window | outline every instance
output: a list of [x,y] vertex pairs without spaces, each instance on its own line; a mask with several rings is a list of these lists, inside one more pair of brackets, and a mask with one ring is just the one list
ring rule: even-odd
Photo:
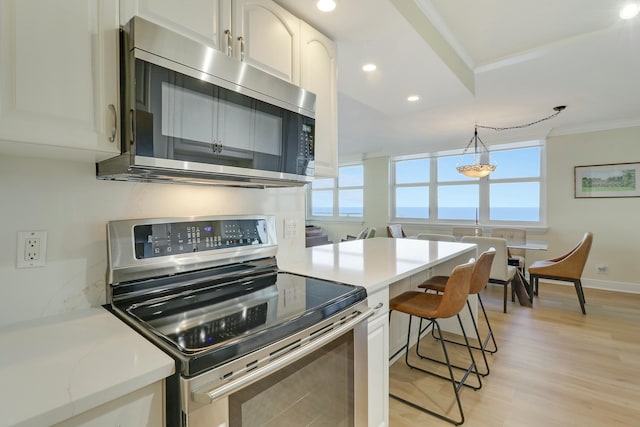
[[411,160],[399,161],[395,163],[395,218],[400,219],[416,218],[423,219],[429,218],[429,159],[415,159]]
[[331,178],[315,179],[310,186],[310,200],[309,215],[312,217],[330,217],[353,218],[361,219],[363,217],[364,205],[364,170],[362,164],[343,166],[339,167],[337,179]]
[[469,178],[458,173],[456,167],[461,155],[426,155],[422,157],[402,158],[392,159],[392,220],[411,220],[435,223],[478,222],[485,224],[497,223],[526,224],[540,224],[544,220],[541,202],[542,198],[543,145],[536,143],[511,144],[491,147],[490,156],[491,162],[498,165],[497,169],[486,178],[480,179]]

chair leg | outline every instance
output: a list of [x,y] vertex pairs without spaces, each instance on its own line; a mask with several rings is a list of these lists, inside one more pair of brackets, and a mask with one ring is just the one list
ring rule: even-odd
[[[406,345],[402,348],[407,348],[407,352],[405,356],[405,362],[410,368],[451,381],[453,391],[455,396],[460,417],[458,420],[444,416],[444,415],[423,407],[389,392],[389,396],[407,405],[455,425],[459,425],[463,424],[465,419],[459,395],[459,391],[464,382],[471,371],[467,372],[460,381],[455,380],[452,367],[440,327],[436,319],[428,319],[437,329],[442,349],[449,372],[449,377],[439,375],[410,364],[408,360],[408,353],[411,324],[411,315],[410,318]],[[474,369],[481,386],[481,380],[476,368],[470,347],[469,351],[472,359],[472,363],[469,368]],[[468,342],[462,323],[458,317],[466,342]]]
[[582,312],[582,313],[586,315],[585,304],[586,300],[585,302],[584,294],[582,286],[581,281],[580,279],[574,281],[574,284],[576,291],[580,304]]
[[506,282],[504,285],[503,308],[503,313],[507,313],[507,291],[508,285]]
[[[489,331],[484,340],[481,339],[477,323],[474,318],[470,303],[467,300],[467,306],[473,325],[475,333],[479,346],[469,344],[469,348],[481,351],[485,367],[486,368],[484,372],[477,371],[482,376],[489,376],[490,370],[486,356],[486,352],[493,353],[497,352],[497,347],[491,327],[488,321],[487,315],[479,295],[477,296],[480,303]],[[444,363],[438,360],[435,360],[423,355],[419,352],[419,347],[420,337],[418,337],[418,342],[416,345],[416,353],[420,358],[430,360],[439,363]],[[467,344],[452,340],[446,339],[444,340],[448,343],[463,346]],[[494,350],[487,350],[487,346],[490,339],[493,339],[493,346]],[[431,337],[437,340],[441,339],[435,335],[435,327],[431,332]],[[455,365],[451,366],[460,370],[467,370],[468,368]],[[420,334],[425,331],[428,326],[420,330]]]
[[537,275],[534,275],[530,274],[530,281],[532,289],[532,295],[538,296],[538,290],[539,284],[538,280],[539,280]]
[[[451,367],[466,372],[462,380],[456,382],[463,386],[470,388],[474,390],[479,390],[482,386],[481,380],[476,387],[475,385],[467,384],[465,382],[472,366],[477,375],[488,375],[488,363],[487,366],[487,374],[479,374],[473,355],[471,355],[472,365],[466,367],[450,364]],[[422,329],[422,319],[421,317],[418,335],[418,340],[415,347],[416,355],[421,359],[440,364],[448,364],[444,361],[421,354],[419,350],[420,340],[420,336],[432,325],[436,323],[434,319],[429,319],[429,324]],[[435,335],[435,327],[432,327],[431,334],[434,339],[469,347],[469,352],[472,347],[469,343],[463,327],[461,326],[462,333],[465,339],[465,343],[459,343],[446,339],[442,338],[442,333],[439,333],[439,337]],[[431,375],[445,379],[449,379],[447,377],[431,372],[427,372]],[[460,325],[462,325],[459,313],[457,316]],[[409,363],[407,362],[408,365],[412,367]],[[485,363],[487,362],[485,356]],[[482,348],[476,348],[480,350]]]
[[[492,354],[497,353],[498,349],[494,334],[481,297],[480,294],[477,294],[479,303],[483,313],[484,318],[488,328],[488,333],[482,342],[482,346],[480,347],[471,346],[471,348],[478,350],[483,350]],[[457,345],[465,345],[462,343],[451,340],[444,340]],[[488,349],[489,340],[491,340],[493,345],[493,349]],[[432,330],[432,336],[435,340],[439,338],[435,336],[434,330]],[[425,328],[421,333],[426,330],[426,326]]]

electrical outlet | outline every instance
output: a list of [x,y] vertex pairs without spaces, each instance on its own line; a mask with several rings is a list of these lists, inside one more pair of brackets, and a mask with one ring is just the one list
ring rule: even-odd
[[598,275],[599,274],[607,274],[608,272],[608,265],[606,265],[602,264],[604,265],[599,265],[596,267]]
[[26,239],[25,244],[25,248],[24,259],[27,261],[38,261],[40,258],[40,238],[35,237],[31,237]]
[[17,268],[26,268],[41,267],[46,265],[46,249],[47,231],[27,231],[25,232],[18,232],[17,247]]

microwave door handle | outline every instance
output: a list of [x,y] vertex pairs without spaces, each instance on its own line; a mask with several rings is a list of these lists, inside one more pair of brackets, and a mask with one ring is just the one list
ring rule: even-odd
[[244,38],[241,36],[239,36],[237,40],[240,42],[240,59],[243,63],[244,62],[244,58],[245,52],[244,54],[245,49],[245,45]]
[[114,142],[116,138],[117,132],[117,114],[115,106],[112,104],[108,104],[108,109],[112,112],[113,118],[113,126],[111,130],[111,134],[108,138],[109,142]]
[[135,129],[135,125],[134,110],[132,109],[130,109],[130,116],[131,134],[130,143],[133,144],[134,144],[135,139],[134,135]]
[[232,56],[233,49],[232,45],[233,43],[233,39],[231,31],[228,29],[224,31],[227,37],[227,56]]

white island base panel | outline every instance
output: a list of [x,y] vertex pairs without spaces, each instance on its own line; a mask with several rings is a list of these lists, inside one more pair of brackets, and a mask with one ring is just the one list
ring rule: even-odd
[[[103,308],[95,308],[73,314],[40,319],[36,321],[9,325],[0,329],[0,427],[48,426],[68,420],[64,425],[88,425],[95,426],[120,425],[124,426],[151,425],[163,419],[163,380],[175,372],[174,360]],[[146,414],[139,410],[146,407]],[[133,418],[128,415],[137,412]]]

